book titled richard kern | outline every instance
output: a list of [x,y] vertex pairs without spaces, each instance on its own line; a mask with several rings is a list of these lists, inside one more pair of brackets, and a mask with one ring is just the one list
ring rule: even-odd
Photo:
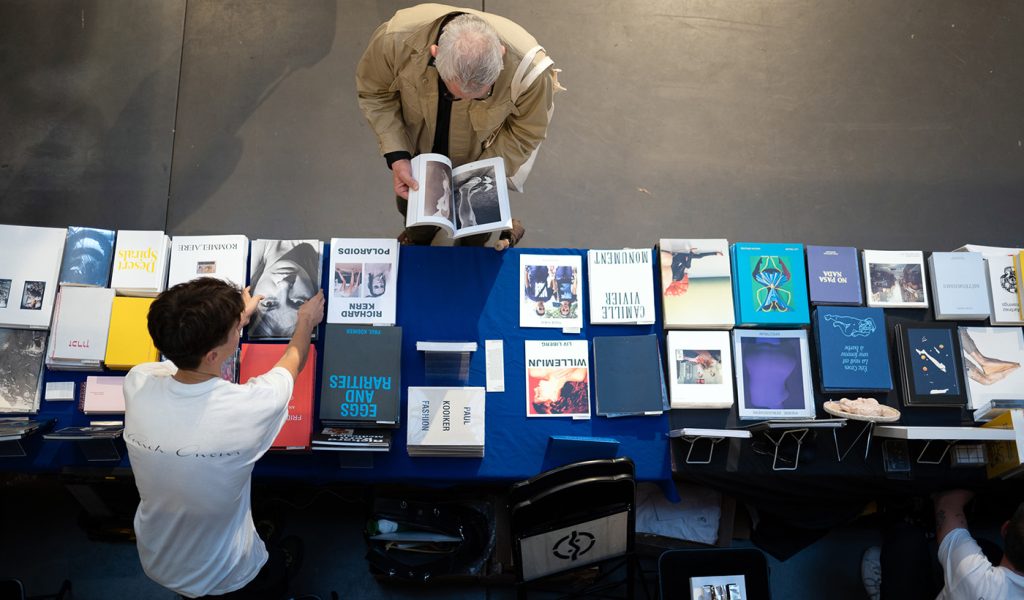
[[401,343],[401,327],[363,327],[328,324],[326,330],[320,412],[320,420],[331,425],[361,427],[372,425],[383,427],[397,427],[399,423]]

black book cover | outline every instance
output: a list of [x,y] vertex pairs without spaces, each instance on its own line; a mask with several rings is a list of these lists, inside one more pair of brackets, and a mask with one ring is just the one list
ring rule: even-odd
[[928,322],[900,322],[895,325],[896,346],[899,356],[903,400],[904,406],[965,406],[966,394],[963,381],[959,338],[955,324]]
[[595,337],[593,341],[595,378],[596,406],[597,414],[605,416],[661,413],[664,408],[664,386],[658,342],[655,335],[617,336]]
[[401,327],[375,327],[338,324],[327,324],[325,333],[323,371],[319,417],[322,422],[335,425],[397,427],[400,420]]

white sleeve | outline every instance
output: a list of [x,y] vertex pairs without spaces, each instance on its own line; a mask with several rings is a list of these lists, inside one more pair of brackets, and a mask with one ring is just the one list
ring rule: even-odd
[[289,371],[282,367],[275,367],[263,375],[252,378],[245,384],[250,390],[254,410],[252,414],[259,415],[257,427],[261,432],[260,443],[260,454],[269,449],[281,428],[287,420],[288,408],[293,391],[294,381]]
[[938,548],[938,559],[943,568],[946,597],[968,597],[965,593],[986,588],[991,583],[990,579],[996,576],[993,566],[976,542],[966,529],[958,528],[947,534]]

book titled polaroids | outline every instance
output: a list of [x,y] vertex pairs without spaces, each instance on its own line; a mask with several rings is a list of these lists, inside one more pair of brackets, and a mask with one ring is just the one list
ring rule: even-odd
[[139,364],[158,360],[159,354],[148,331],[147,317],[153,298],[115,297],[112,302],[109,327],[104,361],[108,369],[126,371]]
[[65,242],[66,229],[8,225],[0,225],[0,300],[0,327],[39,329],[49,328],[57,290],[61,260]]
[[371,427],[398,427],[400,418],[402,331],[400,327],[368,327],[328,324],[324,336],[324,355],[319,416],[321,421],[332,426]]
[[59,280],[60,286],[79,286],[106,287],[110,281],[115,239],[115,231],[109,230],[72,226],[67,228],[63,257]]
[[655,322],[653,267],[653,256],[650,249],[592,250],[588,250],[588,287],[590,296],[590,324],[650,324]]
[[733,335],[738,405],[738,412],[740,420],[769,419],[813,419],[816,413],[810,369],[810,361],[808,340],[805,330],[734,330]]
[[858,306],[863,304],[863,297],[859,262],[857,249],[852,247],[823,246],[807,245],[806,251],[810,304],[815,305],[841,305]]
[[525,341],[526,386],[526,416],[531,417],[567,417],[587,419],[591,414],[589,396],[589,346],[587,340],[549,341],[529,341]]
[[[288,406],[288,417],[271,446],[276,449],[300,450],[309,448],[313,427],[313,408],[316,383],[315,377],[316,367],[316,347],[311,344],[309,348],[309,354],[303,369],[296,380]],[[252,344],[246,343],[241,345],[239,365],[239,379],[243,384],[270,371],[284,354],[287,344]]]
[[53,325],[46,360],[47,366],[52,369],[89,370],[99,369],[105,356],[112,306],[114,298],[114,290],[107,288],[79,287],[61,287],[54,310]]
[[738,326],[798,326],[808,324],[810,318],[804,250],[803,244],[783,243],[774,244],[737,242],[730,249],[733,271],[733,290]]
[[85,414],[123,414],[125,410],[125,401],[123,392],[124,376],[88,376],[81,385],[80,392],[80,410]]
[[47,343],[47,332],[5,328],[0,328],[0,413],[18,413],[33,414],[38,411],[43,380],[44,354]]
[[420,387],[410,386],[408,390],[407,421],[407,451],[410,456],[483,457],[485,452],[485,387]]
[[332,281],[328,292],[326,322],[333,323],[383,325],[393,325],[396,321],[396,305],[399,259],[399,245],[396,239],[338,238],[332,238],[328,266]]
[[893,386],[884,314],[883,309],[866,307],[820,306],[814,312],[813,321],[819,359],[822,389],[827,392],[862,391],[889,391]]
[[453,169],[451,161],[443,155],[427,153],[415,156],[411,162],[412,176],[420,183],[419,190],[409,190],[406,226],[431,225],[439,227],[452,238],[456,238],[510,229],[512,224],[504,162],[501,156],[472,162]]
[[661,289],[665,328],[730,329],[735,325],[732,290],[732,280],[728,240],[722,239],[660,239],[659,247]]
[[603,416],[652,415],[661,414],[666,407],[665,388],[657,335],[650,334],[637,336],[603,336],[593,338],[594,366],[595,407],[597,414]]
[[321,282],[323,243],[318,240],[274,240],[258,239],[252,241],[249,277],[250,292],[254,296],[263,296],[248,326],[249,339],[289,339],[294,332],[298,309],[321,288]]
[[154,297],[166,289],[167,275],[171,244],[170,239],[163,231],[121,230],[117,233],[110,287],[116,290],[118,295],[133,296]]
[[900,365],[903,402],[905,406],[963,406],[966,398],[960,365],[961,357],[956,325],[928,322],[902,322],[895,325],[895,334]]
[[889,308],[928,308],[929,303],[925,278],[923,253],[919,251],[893,251],[863,250],[863,265],[867,304],[872,307]]
[[240,288],[245,287],[246,277],[246,268],[249,252],[249,241],[245,235],[208,235],[204,236],[173,236],[167,288],[202,277],[209,277],[219,279]]
[[730,337],[728,331],[671,331],[667,333],[669,386],[672,409],[692,408],[697,409],[720,408],[730,408],[734,402],[733,362]]
[[582,258],[577,255],[540,255],[520,254],[520,327],[544,327],[579,330],[583,327],[583,303],[584,287],[581,275]]
[[980,253],[970,252],[934,252],[927,258],[931,274],[930,279],[935,316],[937,320],[982,320],[990,317],[991,305],[986,278],[984,259]]
[[1021,328],[969,327],[959,327],[958,331],[967,391],[968,407],[973,410],[981,409],[999,400],[1024,400],[1024,371],[1020,368],[1024,362],[1024,335]]

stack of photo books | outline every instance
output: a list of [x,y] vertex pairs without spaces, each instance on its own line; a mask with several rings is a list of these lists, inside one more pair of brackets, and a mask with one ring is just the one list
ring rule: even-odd
[[123,422],[116,424],[94,424],[86,426],[71,426],[43,434],[44,440],[72,441],[107,440],[113,440],[119,438],[122,434],[124,430]]
[[312,436],[312,449],[326,451],[348,451],[389,452],[391,445],[392,431],[384,429],[363,429],[336,427],[327,426]]
[[485,449],[485,387],[408,387],[408,423],[407,450],[410,457],[434,456],[447,457],[483,457]]
[[112,306],[114,299],[114,290],[107,288],[83,287],[63,287],[58,295],[54,311],[53,326],[46,357],[46,366],[51,369],[76,370],[99,370],[105,356]]
[[117,235],[110,286],[116,290],[119,295],[131,296],[154,297],[166,289],[167,276],[171,244],[170,238],[161,231],[120,230]]

